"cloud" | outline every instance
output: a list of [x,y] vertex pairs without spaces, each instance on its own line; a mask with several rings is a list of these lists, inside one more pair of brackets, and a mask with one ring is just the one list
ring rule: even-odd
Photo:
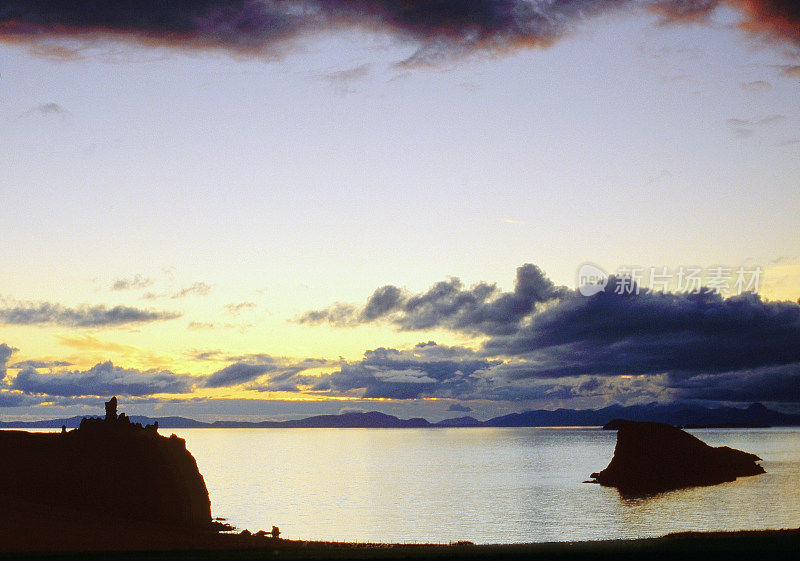
[[5,378],[7,371],[6,369],[8,361],[12,354],[18,351],[18,349],[10,346],[3,342],[0,346],[0,382],[2,382]]
[[345,304],[337,304],[327,309],[310,311],[298,318],[297,322],[312,324],[327,322],[335,326],[348,326],[379,321],[389,321],[403,330],[419,330],[439,327],[476,333],[497,334],[514,332],[521,320],[539,305],[555,300],[567,290],[563,287],[556,287],[536,265],[526,264],[517,269],[514,291],[501,292],[495,284],[479,283],[467,289],[457,277],[437,283],[424,293],[410,294],[395,286],[389,285],[378,288],[362,307]]
[[761,80],[754,81],[748,82],[741,84],[742,89],[746,91],[759,92],[771,90],[772,86],[769,82]]
[[733,129],[734,134],[742,138],[752,137],[755,133],[755,127],[763,127],[784,121],[787,116],[778,114],[770,114],[758,119],[729,118],[726,121]]
[[199,360],[217,360],[234,361],[233,363],[211,374],[205,381],[203,385],[210,388],[230,387],[247,383],[265,377],[257,383],[249,385],[246,389],[253,389],[259,391],[299,391],[298,384],[307,385],[312,378],[299,374],[306,370],[330,364],[329,360],[310,358],[297,360],[281,357],[274,357],[264,354],[255,354],[235,356],[224,355],[218,351],[196,352],[195,357]]
[[758,124],[763,125],[771,124],[781,122],[786,120],[786,116],[779,114],[771,114],[773,115],[768,115],[762,118],[758,122]]
[[762,35],[770,38],[788,40],[795,43],[800,43],[800,4],[795,0],[726,0],[729,4],[738,9],[744,14],[744,20],[741,26],[745,30]]
[[472,408],[468,406],[461,404],[457,403],[453,403],[448,407],[447,411],[458,412],[471,412]]
[[233,315],[237,315],[243,311],[253,309],[257,306],[254,302],[242,302],[240,303],[230,303],[225,306],[227,312]]
[[734,402],[751,402],[758,401],[792,403],[800,403],[800,362],[792,364],[705,375],[690,377],[685,379],[679,376],[673,376],[669,384],[670,388],[676,390],[676,397],[682,399]]
[[501,361],[478,356],[473,350],[462,347],[450,347],[428,342],[419,344],[409,350],[381,348],[365,352],[363,360],[342,363],[338,370],[303,381],[311,384],[310,390],[333,395],[372,398],[414,399],[422,397],[442,397],[455,398],[478,395],[489,396],[485,391],[491,383],[484,375],[488,369],[501,364]]
[[705,22],[719,5],[725,4],[739,11],[742,16],[741,29],[770,38],[800,43],[800,6],[796,0],[657,0],[648,6],[661,14],[667,22]]
[[426,64],[439,58],[442,51],[459,54],[475,49],[506,49],[514,47],[547,46],[590,17],[622,10],[655,10],[669,23],[706,21],[719,4],[726,4],[742,14],[742,29],[774,39],[800,42],[800,10],[795,0],[393,0],[128,0],[109,2],[79,0],[7,0],[0,12],[0,40],[17,43],[27,41],[39,55],[65,60],[81,58],[80,49],[52,43],[53,39],[89,39],[105,35],[132,40],[147,45],[163,45],[184,48],[224,48],[238,53],[269,54],[279,50],[281,44],[299,35],[317,34],[344,26],[388,32],[402,39],[411,39],[420,44],[420,50],[406,61],[406,65]]
[[19,369],[31,368],[34,369],[54,368],[72,366],[71,362],[57,360],[53,361],[37,360],[27,360],[8,365],[8,368]]
[[539,2],[520,0],[401,1],[397,0],[198,0],[191,2],[179,0],[148,0],[113,2],[87,2],[83,0],[10,0],[0,12],[0,33],[8,40],[39,39],[43,37],[88,37],[102,33],[125,37],[143,42],[198,48],[221,47],[244,52],[260,52],[300,33],[320,32],[343,24],[370,29],[380,29],[425,43],[437,42],[451,45],[502,47],[518,45],[546,45],[587,17],[631,4],[631,0],[566,0]]
[[54,303],[41,302],[37,303],[19,303],[0,307],[0,324],[13,325],[56,325],[68,327],[95,327],[141,323],[146,323],[174,319],[180,317],[180,313],[163,311],[147,310],[124,306],[108,307],[104,305],[82,305],[75,308],[70,308]]
[[149,287],[152,283],[152,279],[137,274],[129,278],[117,279],[112,283],[111,290],[116,291],[120,291],[134,289],[141,289]]
[[212,289],[212,286],[204,282],[196,282],[188,287],[183,288],[171,296],[171,298],[176,299],[183,298],[192,295],[206,296]]
[[786,77],[800,78],[800,65],[788,65],[780,67],[782,71],[783,75],[788,76]]
[[101,340],[91,335],[69,336],[57,335],[57,337],[63,345],[79,350],[102,351],[107,351],[125,353],[132,353],[139,352],[137,348],[133,346],[109,342]]
[[54,115],[67,116],[70,114],[66,109],[57,103],[50,102],[37,105],[24,113],[23,116],[54,116]]
[[[406,351],[382,348],[367,352],[361,361],[343,363],[340,369],[319,378],[315,390],[361,397],[417,398],[422,397],[513,400],[587,397],[595,394],[615,395],[622,399],[662,396],[678,390],[667,382],[726,374],[748,379],[764,369],[800,365],[800,304],[790,301],[767,301],[750,292],[726,298],[716,292],[681,293],[638,291],[624,293],[622,279],[611,276],[606,290],[587,298],[577,290],[527,291],[519,287],[531,285],[519,281],[531,267],[518,269],[518,284],[512,293],[489,290],[490,297],[474,299],[475,291],[450,280],[444,288],[440,284],[422,295],[397,297],[393,292],[379,289],[363,307],[352,307],[348,321],[370,321],[369,317],[390,317],[400,330],[417,323],[416,307],[406,305],[415,298],[436,303],[432,308],[452,311],[433,314],[437,321],[425,321],[420,324],[475,335],[489,335],[474,349],[425,343]],[[551,287],[538,269],[533,287]],[[757,385],[742,383],[741,397]],[[468,306],[441,304],[459,302],[465,293]],[[504,323],[496,310],[509,310]],[[545,305],[538,305],[542,294],[549,295]],[[393,304],[371,307],[375,300]]]
[[255,363],[251,364],[241,362],[232,364],[211,374],[205,381],[203,385],[207,387],[215,388],[232,386],[251,381],[275,369],[276,366],[274,361],[270,361],[266,363]]
[[651,9],[662,16],[665,22],[672,23],[681,23],[702,22],[707,20],[711,14],[720,5],[720,0],[658,0],[651,5]]
[[11,382],[10,387],[28,394],[40,394],[51,396],[71,397],[76,396],[107,396],[112,395],[135,396],[143,396],[162,393],[185,393],[191,391],[197,379],[188,375],[176,374],[167,370],[149,370],[127,369],[115,366],[112,362],[102,362],[87,370],[62,371],[57,373],[41,374],[33,368],[22,369]]
[[[800,360],[800,307],[796,302],[765,301],[755,294],[747,293],[727,299],[713,292],[689,293],[661,293],[619,294],[607,289],[589,298],[573,292],[556,304],[532,316],[529,322],[512,335],[492,337],[484,346],[484,353],[527,357],[536,364],[536,376],[644,374],[675,372],[698,374],[792,363]],[[611,278],[611,288],[619,280]]]
[[4,390],[0,390],[0,407],[25,407],[37,404],[41,402],[41,399],[18,392],[13,392]]
[[363,64],[355,67],[326,74],[323,78],[332,85],[338,88],[340,92],[347,93],[351,92],[351,85],[369,75],[370,71],[370,64]]

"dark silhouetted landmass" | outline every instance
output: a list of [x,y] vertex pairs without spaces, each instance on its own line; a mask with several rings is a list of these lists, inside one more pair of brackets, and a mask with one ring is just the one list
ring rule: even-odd
[[[555,410],[535,410],[496,417],[483,422],[469,416],[454,418],[432,423],[423,418],[401,419],[395,416],[377,412],[352,412],[335,415],[320,415],[297,420],[277,421],[224,421],[204,422],[182,417],[157,417],[131,416],[131,422],[145,425],[157,422],[161,428],[426,428],[449,427],[532,427],[603,426],[617,418],[645,422],[658,422],[686,428],[716,427],[741,428],[751,428],[777,426],[800,426],[800,415],[783,413],[769,409],[759,402],[744,408],[725,407],[709,408],[695,405],[675,404],[664,405],[652,404],[629,406],[614,405],[596,410],[559,409]],[[84,417],[76,417],[61,419],[24,422],[0,422],[0,428],[76,428]]]
[[596,410],[583,410],[559,409],[554,411],[538,410],[507,415],[489,420],[484,425],[493,426],[517,427],[526,426],[603,426],[615,419],[625,419],[634,421],[663,423],[675,426],[718,426],[732,423],[755,426],[800,426],[800,415],[786,414],[772,410],[759,403],[755,403],[743,409],[731,407],[709,408],[695,405],[679,404],[652,404],[629,406],[614,405]]
[[764,470],[757,462],[761,460],[757,455],[726,447],[712,447],[682,430],[667,424],[618,420],[615,424],[617,431],[617,441],[613,457],[607,468],[591,475],[601,485],[617,487],[623,494],[640,495],[693,486],[713,485],[734,480],[739,477],[762,474]]
[[156,424],[144,426],[130,422],[124,413],[116,415],[116,398],[108,402],[106,419],[85,418],[78,429],[56,433],[30,433],[19,431],[0,431],[0,457],[2,461],[0,480],[0,525],[6,532],[10,528],[21,528],[22,535],[34,536],[42,531],[66,528],[97,532],[99,528],[113,536],[141,526],[155,526],[164,531],[209,531],[212,526],[208,491],[193,456],[187,451],[184,440],[173,435],[168,438],[158,434]]

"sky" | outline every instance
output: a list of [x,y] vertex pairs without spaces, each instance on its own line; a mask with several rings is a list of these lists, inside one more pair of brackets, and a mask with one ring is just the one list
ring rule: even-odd
[[[783,410],[800,410],[800,13],[795,2],[776,0],[455,0],[399,2],[388,0],[216,0],[180,1],[10,0],[0,13],[0,420],[37,419],[102,412],[102,401],[115,394],[128,414],[182,415],[200,419],[281,419],[352,410],[373,410],[434,420],[467,414],[483,419],[525,409],[681,402],[740,406],[758,401]],[[587,270],[603,283],[585,291]]]

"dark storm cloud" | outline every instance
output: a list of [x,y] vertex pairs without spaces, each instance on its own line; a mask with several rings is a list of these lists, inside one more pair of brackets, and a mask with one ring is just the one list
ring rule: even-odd
[[617,294],[613,277],[607,290],[588,298],[573,292],[557,304],[533,315],[528,323],[512,335],[494,337],[485,344],[484,351],[490,354],[523,355],[536,363],[536,376],[558,376],[582,374],[640,374],[674,372],[701,374],[800,362],[800,307],[797,303],[764,301],[757,295],[749,293],[727,298],[713,292],[691,293],[667,293],[642,291],[638,294]]
[[312,324],[326,322],[340,326],[352,325],[382,320],[391,322],[403,330],[418,330],[442,327],[450,329],[491,334],[506,334],[515,332],[520,321],[540,304],[552,301],[567,293],[565,288],[555,286],[537,266],[528,263],[517,269],[514,291],[501,292],[495,284],[479,283],[466,289],[458,278],[453,278],[437,283],[424,293],[410,294],[397,287],[390,285],[379,288],[371,295],[363,307],[339,304],[327,309],[308,312],[299,318],[299,322]]
[[32,368],[22,369],[11,382],[11,388],[30,394],[40,394],[65,397],[78,396],[106,396],[111,395],[142,396],[160,393],[185,393],[191,391],[196,379],[187,375],[176,374],[169,371],[127,369],[115,366],[111,361],[97,364],[88,370],[64,371],[52,374],[41,374]]
[[41,302],[6,305],[0,308],[0,324],[13,325],[56,325],[68,327],[94,327],[143,323],[174,319],[180,317],[180,313],[151,310],[147,310],[125,306],[108,307],[104,305],[82,305],[75,308],[71,308],[53,303]]
[[750,402],[757,401],[795,403],[800,403],[800,362],[792,364],[709,375],[696,376],[684,379],[676,375],[670,380],[669,387],[676,390],[676,397],[687,399],[732,402]]
[[[695,378],[719,375],[724,377],[701,379],[726,385],[703,395],[743,399],[747,396],[795,395],[781,390],[796,372],[791,365],[800,364],[800,305],[790,301],[765,301],[756,294],[746,293],[728,298],[707,290],[697,293],[652,292],[611,276],[605,290],[587,298],[576,290],[557,288],[536,268],[526,265],[518,270],[515,291],[502,294],[486,282],[465,290],[456,279],[438,284],[421,295],[409,295],[385,288],[378,289],[363,307],[340,305],[338,310],[348,310],[344,323],[359,323],[384,318],[403,329],[428,327],[491,336],[475,350],[426,343],[409,350],[379,349],[367,352],[361,361],[343,363],[340,369],[320,378],[316,390],[345,395],[404,398],[435,397],[496,399],[501,400],[566,399],[596,395],[616,395],[621,399],[656,397],[681,390],[682,395],[699,395]],[[329,310],[313,313],[335,324],[342,319]],[[790,375],[781,370],[763,374],[764,369],[788,367]]]
[[5,343],[1,343],[0,346],[0,382],[2,382],[6,375],[7,371],[6,369],[8,361],[12,354],[18,351],[18,349],[11,347]]
[[794,302],[771,302],[749,293],[727,298],[714,292],[686,293],[651,292],[644,289],[627,293],[622,280],[612,277],[605,291],[586,298],[578,291],[557,287],[534,265],[526,265],[518,269],[514,292],[500,293],[494,284],[481,283],[467,289],[456,279],[438,283],[425,293],[410,296],[391,286],[377,289],[362,308],[345,305],[308,313],[299,320],[311,323],[326,320],[335,325],[350,325],[380,320],[390,321],[402,330],[444,328],[454,331],[491,335],[480,350],[484,356],[516,356],[527,360],[507,367],[510,378],[637,374],[673,372],[707,373],[800,362],[800,306]]
[[143,41],[194,46],[217,46],[248,50],[258,49],[301,32],[316,31],[342,24],[389,30],[400,35],[427,41],[443,41],[455,44],[489,45],[546,44],[567,31],[572,23],[619,6],[630,4],[629,0],[354,0],[9,0],[0,9],[0,32],[9,37],[31,37],[45,35],[83,35],[101,32],[133,37]]
[[[800,42],[800,8],[795,0],[15,0],[6,0],[0,8],[0,38],[10,41],[35,40],[52,37],[89,37],[104,33],[134,39],[147,44],[165,44],[188,48],[220,47],[245,52],[267,52],[271,46],[302,33],[313,33],[344,25],[388,31],[398,36],[417,40],[423,47],[414,59],[429,57],[431,45],[460,52],[473,48],[506,48],[516,46],[546,46],[589,17],[624,8],[657,10],[668,22],[703,21],[723,2],[743,14],[743,27],[753,33]],[[58,44],[38,48],[42,54],[68,59],[71,53]]]

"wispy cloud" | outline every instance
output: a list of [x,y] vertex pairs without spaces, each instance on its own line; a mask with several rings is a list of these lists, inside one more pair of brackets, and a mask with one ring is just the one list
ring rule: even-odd
[[254,309],[257,305],[253,302],[248,302],[232,303],[226,305],[225,308],[228,313],[233,315],[237,315],[244,311]]
[[746,91],[756,92],[760,92],[767,91],[772,89],[772,85],[768,82],[763,80],[758,80],[754,81],[748,82],[741,84],[742,89]]
[[369,75],[370,71],[370,64],[363,64],[352,68],[333,72],[324,75],[324,79],[342,92],[346,93],[351,91],[351,88],[354,83],[363,79]]
[[101,351],[128,354],[140,352],[136,347],[102,340],[92,335],[72,335],[68,336],[62,335],[56,336],[61,344],[74,349],[86,351]]
[[212,289],[212,286],[204,282],[196,282],[188,287],[182,288],[170,297],[174,299],[177,299],[195,295],[204,296],[210,293]]
[[61,116],[63,117],[71,114],[62,106],[53,102],[49,102],[34,106],[23,114],[22,117],[37,116]]
[[83,328],[146,323],[174,319],[180,317],[181,313],[164,311],[148,310],[125,306],[108,307],[104,305],[82,305],[74,308],[66,307],[57,303],[41,302],[5,304],[0,309],[0,324],[13,325],[56,325],[68,327],[79,327]]
[[116,291],[121,291],[135,289],[143,289],[151,286],[153,282],[152,279],[151,279],[138,274],[128,278],[116,279],[111,286],[111,290]]
[[717,8],[720,4],[720,0],[657,0],[650,4],[650,9],[662,16],[665,23],[694,23],[706,21]]
[[15,369],[23,369],[27,368],[38,369],[48,369],[72,366],[71,362],[59,360],[26,360],[8,365],[8,368]]

